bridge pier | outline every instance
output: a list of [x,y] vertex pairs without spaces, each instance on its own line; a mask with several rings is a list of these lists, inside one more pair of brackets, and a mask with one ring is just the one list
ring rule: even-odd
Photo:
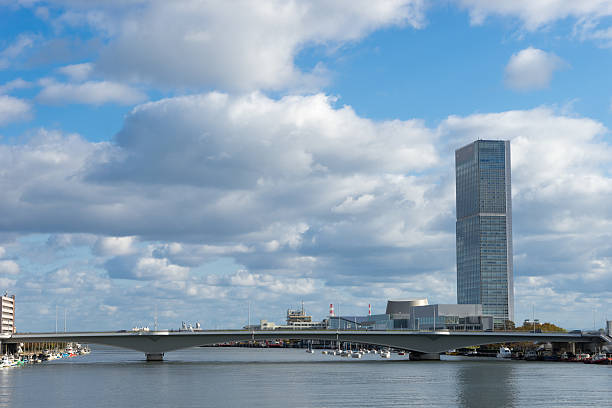
[[409,359],[415,361],[432,360],[432,361],[436,360],[440,360],[440,353],[426,353],[410,352]]
[[163,359],[164,353],[145,353],[146,357],[146,359],[148,362],[157,361],[163,361]]

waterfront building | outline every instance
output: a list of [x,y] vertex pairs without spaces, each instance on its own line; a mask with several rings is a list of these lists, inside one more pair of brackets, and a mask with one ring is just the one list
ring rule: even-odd
[[312,315],[306,315],[303,302],[302,301],[302,306],[300,310],[288,309],[286,317],[287,325],[295,325],[295,324],[299,325],[303,323],[308,323],[312,322]]
[[311,315],[307,315],[305,312],[303,302],[300,310],[287,309],[286,325],[281,325],[265,320],[260,320],[260,324],[258,325],[245,326],[246,329],[273,330],[290,329],[294,330],[303,329],[323,329],[327,328],[327,321],[313,321]]
[[483,315],[493,316],[496,327],[503,328],[508,320],[513,320],[514,316],[512,227],[510,141],[486,140],[478,140],[455,151],[456,177],[456,208],[457,304],[481,304]]
[[339,330],[356,330],[360,329],[377,330],[387,330],[393,328],[393,323],[389,314],[377,314],[373,315],[353,316],[330,316],[326,321],[327,325],[326,329]]
[[6,293],[0,297],[0,334],[11,334],[16,332],[15,321],[15,295],[10,296]]
[[480,331],[493,330],[493,317],[482,315],[482,305],[476,304],[435,304],[429,305],[427,299],[417,299],[419,300],[388,301],[385,314],[361,316],[331,316],[328,320],[328,329],[339,329],[344,330],[357,329],[380,330],[396,330],[400,329],[411,330],[443,330],[466,331]]

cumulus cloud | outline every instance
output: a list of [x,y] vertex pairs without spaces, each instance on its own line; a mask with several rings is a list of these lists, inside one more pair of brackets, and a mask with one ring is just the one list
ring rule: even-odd
[[74,64],[65,66],[58,69],[59,72],[67,76],[74,81],[78,82],[83,81],[89,77],[93,69],[93,64],[89,63],[82,63],[80,64]]
[[189,268],[172,264],[166,258],[155,258],[147,256],[133,255],[135,256],[118,256],[111,259],[105,263],[105,267],[112,278],[142,280],[180,281],[186,280],[189,275]]
[[[440,129],[457,137],[457,145],[463,144],[480,137],[511,140],[513,189],[513,211],[515,254],[515,272],[520,283],[522,277],[554,276],[548,289],[561,292],[567,290],[592,292],[593,283],[588,276],[597,275],[600,281],[597,292],[605,292],[612,278],[612,271],[608,268],[611,251],[609,243],[612,212],[607,203],[612,199],[612,180],[610,176],[612,147],[601,138],[610,132],[601,123],[585,118],[559,116],[546,107],[528,111],[517,111],[449,118]],[[520,287],[515,292],[521,297]]]
[[122,148],[120,156],[91,174],[92,178],[98,180],[128,180],[159,184],[189,184],[225,189],[234,189],[238,187],[271,187],[272,183],[311,176],[320,177],[337,173],[346,175],[366,171],[401,173],[424,169],[436,163],[437,157],[432,144],[432,136],[420,121],[391,121],[378,124],[358,117],[349,106],[334,110],[331,98],[321,94],[310,96],[289,96],[276,101],[257,93],[234,97],[217,93],[172,98],[137,106],[127,119],[125,127],[116,137],[117,145]]
[[0,126],[4,125],[8,123],[23,120],[30,118],[31,110],[30,104],[22,99],[6,95],[0,95]]
[[146,99],[146,95],[142,92],[129,86],[119,83],[108,81],[89,81],[82,83],[61,83],[51,79],[45,79],[40,81],[42,89],[36,97],[40,102],[48,104],[60,104],[79,103],[95,105],[100,105],[108,103],[115,103],[123,105],[129,105],[141,102]]
[[[252,299],[272,307],[275,301],[298,295],[324,305],[335,299],[356,305],[369,298],[384,305],[384,297],[432,296],[432,301],[454,302],[455,260],[453,150],[478,138],[510,139],[512,146],[515,248],[517,283],[517,303],[521,303],[528,276],[549,279],[554,293],[575,292],[604,293],[610,278],[612,213],[608,204],[612,199],[612,149],[604,138],[609,129],[593,119],[566,115],[545,107],[528,110],[450,117],[431,129],[419,121],[373,121],[360,117],[349,107],[336,107],[334,99],[321,95],[287,97],[276,100],[257,94],[242,96],[212,93],[147,102],[131,111],[114,143],[91,143],[78,136],[42,130],[23,144],[0,146],[0,187],[5,193],[0,203],[0,229],[11,233],[55,232],[58,239],[86,232],[95,258],[92,267],[106,270],[99,283],[128,282],[116,296],[185,296],[204,300]],[[122,304],[109,293],[97,306]],[[38,280],[29,278],[31,295],[46,289],[32,286]]]
[[548,53],[542,50],[531,47],[529,47],[512,55],[505,69],[505,82],[508,87],[518,90],[527,90],[544,88],[549,86],[554,72],[564,67],[567,64],[560,58],[552,53]]
[[102,237],[97,240],[93,247],[94,252],[98,255],[103,256],[109,256],[128,255],[137,251],[135,244],[136,240],[135,237],[129,236],[124,237]]
[[[188,0],[179,2],[153,1],[144,3],[138,12],[119,14],[117,23],[111,27],[96,20],[113,37],[95,65],[99,71],[119,78],[149,82],[156,84],[245,90],[316,86],[321,80],[316,69],[311,72],[303,72],[294,65],[294,57],[305,47],[312,45],[340,44],[359,39],[379,28],[397,25],[410,25],[417,28],[422,26],[424,2],[420,0],[383,0],[374,2],[366,0],[323,1],[319,0],[281,2],[274,0],[228,2],[222,1],[204,2],[197,0]],[[179,21],[182,23],[169,25],[167,21]]]

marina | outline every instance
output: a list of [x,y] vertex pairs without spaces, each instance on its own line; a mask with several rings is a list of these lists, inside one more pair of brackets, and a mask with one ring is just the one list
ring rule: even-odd
[[46,348],[39,353],[31,351],[34,349],[40,348],[41,344],[31,344],[25,343],[24,346],[29,346],[24,350],[20,346],[15,354],[2,354],[0,361],[0,369],[18,367],[28,364],[36,364],[61,359],[66,359],[86,355],[90,353],[91,351],[89,347],[78,344],[67,343],[63,348],[50,349]]

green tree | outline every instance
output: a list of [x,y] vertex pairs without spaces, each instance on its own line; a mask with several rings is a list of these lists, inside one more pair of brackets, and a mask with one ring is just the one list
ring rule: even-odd
[[525,321],[522,326],[517,327],[514,329],[515,331],[530,332],[535,330],[537,332],[566,332],[568,331],[552,323],[547,322],[543,323],[536,322],[535,324],[529,321]]

